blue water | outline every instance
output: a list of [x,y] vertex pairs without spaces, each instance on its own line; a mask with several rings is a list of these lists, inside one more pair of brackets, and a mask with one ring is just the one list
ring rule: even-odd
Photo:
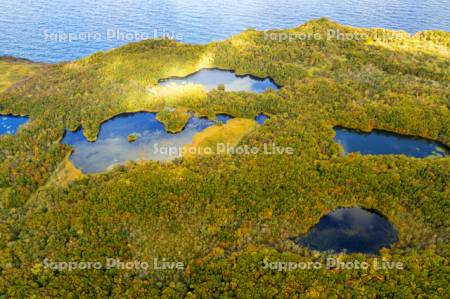
[[216,69],[203,69],[195,73],[182,78],[173,78],[162,80],[159,84],[165,86],[177,85],[196,84],[201,85],[208,91],[213,89],[217,89],[219,84],[223,84],[225,88],[225,91],[232,91],[236,92],[241,91],[246,91],[260,93],[268,89],[276,90],[279,87],[269,78],[259,78],[249,75],[245,75],[243,76],[237,75],[232,71]]
[[[385,0],[276,0],[170,0],[160,1],[144,0],[122,1],[100,0],[52,0],[14,1],[0,0],[0,25],[2,36],[0,40],[0,55],[12,55],[39,61],[53,62],[78,58],[91,54],[97,51],[110,49],[145,37],[168,36],[190,43],[205,43],[210,41],[223,39],[249,28],[261,29],[290,28],[312,19],[325,16],[344,24],[362,27],[379,27],[404,30],[411,33],[427,29],[439,29],[450,31],[450,0],[403,0],[399,1]],[[64,34],[76,34],[69,40],[64,40]],[[121,33],[134,33],[127,37]],[[58,39],[53,38],[58,34]]]
[[397,231],[391,223],[383,217],[375,213],[359,208],[346,208],[344,209],[338,209],[323,217],[315,227],[305,236],[293,238],[296,243],[314,250],[323,251],[355,253],[377,254],[380,249],[384,247],[388,247],[393,243],[398,241]]
[[16,134],[19,128],[23,125],[28,122],[28,117],[15,116],[9,115],[0,115],[0,135],[8,134],[12,135]]
[[260,114],[256,116],[255,120],[256,120],[258,124],[262,125],[263,124],[269,119],[270,119],[270,117],[262,113],[260,113]]
[[224,124],[226,124],[229,120],[233,119],[233,117],[227,114],[217,114],[216,116],[216,120],[221,123]]
[[335,141],[337,142],[344,148],[345,154],[353,152],[358,152],[364,155],[389,155],[387,154],[397,155],[401,154],[418,158],[422,158],[430,156],[445,157],[449,155],[449,151],[444,145],[437,142],[425,139],[412,137],[374,130],[370,133],[365,133],[338,127],[339,128],[335,128],[336,134]]
[[[163,161],[181,157],[183,145],[191,144],[194,135],[215,124],[215,122],[205,119],[192,117],[188,122],[183,131],[175,134],[168,133],[163,124],[156,120],[156,113],[151,113],[141,112],[132,114],[124,114],[113,118],[102,124],[97,140],[94,142],[88,142],[84,136],[82,129],[74,132],[66,131],[65,137],[63,138],[62,143],[71,145],[74,149],[70,158],[76,167],[85,173],[96,173],[106,171],[113,165],[118,164],[122,164],[127,161],[152,160]],[[136,134],[139,138],[134,142],[129,142],[127,137],[131,134]]]
[[[224,124],[225,124],[231,119],[233,119],[233,117],[229,115],[225,114],[219,114],[217,115],[216,116],[216,120],[221,123]],[[263,125],[270,117],[262,113],[259,113],[255,118],[255,120],[258,124]]]

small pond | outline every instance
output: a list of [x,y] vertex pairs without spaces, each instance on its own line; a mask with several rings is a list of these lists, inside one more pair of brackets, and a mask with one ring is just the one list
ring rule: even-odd
[[29,118],[27,117],[8,115],[0,115],[0,135],[2,135],[7,134],[12,135],[16,134],[19,128],[24,124],[28,122]]
[[125,114],[115,117],[102,124],[97,140],[94,142],[89,142],[83,135],[83,129],[73,132],[67,131],[62,141],[62,143],[71,145],[74,149],[71,159],[75,166],[85,173],[96,173],[108,170],[109,167],[115,164],[122,164],[129,160],[135,161],[144,160],[156,160],[160,161],[173,159],[181,156],[182,152],[175,149],[180,149],[185,145],[191,143],[194,135],[215,124],[216,122],[201,118],[192,117],[188,122],[183,131],[175,134],[168,133],[163,124],[158,121],[155,113],[139,112],[140,113]]
[[217,69],[202,69],[202,70],[182,78],[175,77],[161,80],[159,84],[164,86],[174,84],[199,84],[204,86],[207,91],[217,88],[219,84],[223,84],[225,87],[225,91],[244,91],[260,93],[268,89],[276,90],[280,88],[271,78],[260,78],[250,75],[236,75],[233,71]]
[[430,140],[376,130],[369,133],[360,132],[356,130],[352,130],[340,127],[336,127],[335,130],[336,134],[335,141],[343,147],[346,154],[353,152],[358,152],[364,155],[399,155],[401,154],[413,157],[422,158],[430,156],[440,157],[444,157],[448,156],[449,152],[448,148],[443,144]]
[[374,212],[359,208],[340,208],[324,216],[311,230],[306,236],[295,237],[291,239],[296,243],[314,250],[321,251],[356,253],[377,254],[381,248],[388,247],[392,244],[398,241],[397,231],[391,223],[384,217]]
[[182,131],[174,134],[167,132],[163,124],[156,119],[156,113],[142,112],[136,113],[126,113],[112,118],[102,124],[99,133],[95,142],[90,142],[83,136],[83,128],[73,132],[66,130],[66,131],[61,143],[70,145],[74,148],[70,158],[74,165],[84,173],[97,173],[106,171],[112,166],[118,164],[123,164],[127,161],[152,160],[159,161],[171,160],[181,157],[183,153],[183,146],[191,144],[195,135],[209,127],[220,123],[225,124],[234,117],[226,114],[217,114],[214,121],[203,118],[191,117]]

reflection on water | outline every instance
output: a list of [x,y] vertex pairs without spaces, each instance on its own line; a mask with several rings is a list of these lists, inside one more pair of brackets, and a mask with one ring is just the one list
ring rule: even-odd
[[[191,118],[182,132],[174,134],[166,132],[163,124],[156,120],[156,113],[151,113],[142,112],[131,114],[125,114],[115,117],[108,121],[102,124],[97,140],[94,142],[88,142],[84,136],[82,130],[71,132],[67,131],[62,143],[71,145],[75,148],[70,158],[75,165],[85,173],[95,173],[104,171],[114,164],[122,164],[129,160],[137,161],[140,160],[170,160],[181,156],[181,151],[170,152],[166,149],[180,149],[183,145],[190,144],[194,135],[215,124],[215,122],[200,118]],[[136,134],[137,140],[133,142],[129,142],[127,137],[131,134]]]
[[269,119],[270,119],[270,117],[262,113],[260,113],[260,114],[256,116],[255,120],[256,120],[258,124],[262,125],[263,124]]
[[28,117],[15,116],[9,115],[0,115],[0,135],[8,134],[12,135],[16,134],[19,128],[24,124],[28,122]]
[[216,120],[221,123],[224,124],[226,124],[229,120],[233,119],[233,117],[227,114],[217,114],[216,116]]
[[336,134],[335,141],[341,145],[345,149],[345,154],[353,152],[359,152],[363,155],[386,155],[390,154],[397,155],[402,154],[413,157],[421,158],[430,156],[445,157],[449,155],[449,150],[443,145],[437,142],[425,139],[401,135],[375,130],[370,133],[365,133],[338,127],[335,128]]
[[309,248],[313,250],[322,251],[357,253],[376,254],[381,248],[388,247],[393,243],[398,241],[397,232],[391,223],[383,217],[375,213],[359,208],[342,208],[334,211],[322,218],[316,226],[305,236],[293,238],[293,241],[298,244]]
[[225,91],[245,91],[261,93],[268,89],[277,90],[278,86],[269,78],[263,79],[248,75],[242,76],[235,75],[233,71],[214,69],[203,69],[184,78],[171,78],[162,80],[159,84],[165,86],[175,84],[199,84],[204,86],[207,91],[217,88],[219,84],[223,84],[225,87]]
[[[34,0],[32,1],[0,1],[0,27],[2,31],[0,42],[1,54],[23,57],[41,61],[59,61],[70,60],[88,55],[100,50],[106,50],[147,37],[166,36],[179,39],[188,43],[203,43],[227,38],[249,28],[262,30],[280,28],[292,28],[312,19],[327,17],[339,22],[355,26],[400,29],[413,33],[419,30],[436,29],[450,31],[450,24],[448,0],[404,0],[400,1],[380,0],[340,0],[245,0],[186,0],[154,1],[106,1],[80,0],[76,1],[62,0]],[[132,39],[121,37],[115,30],[131,35]],[[75,38],[64,38],[64,34],[74,34]],[[113,35],[108,35],[108,31],[113,31]],[[91,34],[86,38],[86,32]],[[97,34],[92,38],[92,33]]]

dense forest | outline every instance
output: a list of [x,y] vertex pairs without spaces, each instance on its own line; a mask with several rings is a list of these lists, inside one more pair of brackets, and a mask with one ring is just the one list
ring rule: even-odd
[[[362,156],[358,154],[342,155],[342,149],[334,141],[334,126],[341,126],[367,131],[378,129],[437,140],[450,147],[450,33],[439,31],[420,32],[412,36],[404,32],[353,28],[320,18],[290,30],[257,31],[249,30],[223,41],[202,45],[189,45],[170,40],[146,40],[70,62],[46,65],[10,58],[0,59],[0,114],[28,115],[31,119],[17,134],[0,136],[0,298],[49,297],[75,298],[104,297],[222,298],[293,297],[419,297],[444,298],[449,292],[449,250],[450,158],[417,159],[404,156]],[[128,164],[100,174],[82,175],[67,161],[72,148],[59,143],[66,128],[72,130],[83,127],[85,136],[94,142],[102,122],[123,112],[156,111],[159,119],[172,133],[181,130],[188,120],[188,112],[214,119],[217,113],[235,116],[234,127],[243,132],[240,139],[223,129],[213,136],[198,135],[193,145],[223,139],[258,148],[271,144],[293,148],[294,155],[199,155],[164,163],[152,161]],[[337,208],[359,206],[381,212],[399,231],[399,242],[380,253],[386,260],[404,262],[406,269],[360,270],[331,269],[284,271],[264,269],[264,261],[319,262],[330,256],[294,244],[289,238],[306,233],[324,215]],[[228,92],[219,88],[208,93],[196,85],[174,88],[158,86],[159,79],[187,75],[200,69],[213,67],[231,69],[238,73],[272,78],[283,88],[262,93]],[[155,258],[184,262],[184,270],[128,270],[106,269],[64,271],[45,268],[42,261],[105,261],[110,256],[126,261],[151,261]],[[329,30],[366,37],[362,39],[275,39],[280,36],[326,36]],[[259,112],[271,116],[265,125],[257,127],[239,119],[253,119]],[[359,254],[334,254],[341,260],[371,261],[375,256]]]

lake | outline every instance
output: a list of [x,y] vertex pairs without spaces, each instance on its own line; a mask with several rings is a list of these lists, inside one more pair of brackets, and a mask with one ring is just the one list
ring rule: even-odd
[[336,127],[335,130],[336,134],[335,141],[341,145],[344,149],[344,154],[355,152],[358,152],[363,155],[406,155],[411,157],[422,158],[431,156],[438,157],[445,157],[449,155],[449,149],[443,144],[430,140],[391,133],[383,131],[375,130],[369,133],[360,132],[356,130],[352,130],[340,127]]
[[314,250],[321,251],[356,253],[377,254],[381,248],[388,247],[392,244],[398,241],[397,231],[391,223],[384,217],[374,212],[359,208],[340,208],[328,214],[321,219],[317,225],[315,225],[307,235],[293,238],[291,239],[296,243]]
[[312,19],[326,17],[341,23],[361,27],[379,27],[391,29],[401,29],[411,33],[428,29],[439,29],[450,31],[450,6],[448,0],[406,0],[400,1],[378,0],[321,0],[250,0],[246,1],[232,0],[171,0],[163,1],[141,0],[131,1],[81,0],[76,1],[62,0],[35,0],[31,1],[0,1],[0,27],[2,31],[0,42],[0,55],[11,55],[31,59],[36,61],[55,62],[79,58],[101,50],[106,50],[148,37],[163,36],[175,38],[188,43],[205,43],[226,38],[249,28],[264,30],[279,28],[292,28]]
[[0,115],[0,135],[2,135],[7,134],[12,135],[16,134],[19,128],[23,125],[29,121],[28,117],[17,116],[9,115]]
[[250,75],[236,75],[233,71],[216,69],[203,69],[199,71],[182,78],[170,78],[161,80],[160,85],[164,86],[194,84],[203,86],[207,91],[211,91],[213,89],[217,89],[219,84],[223,84],[225,91],[232,91],[236,92],[240,91],[244,91],[260,93],[268,89],[275,90],[279,88],[277,84],[275,84],[271,78],[260,78]]

